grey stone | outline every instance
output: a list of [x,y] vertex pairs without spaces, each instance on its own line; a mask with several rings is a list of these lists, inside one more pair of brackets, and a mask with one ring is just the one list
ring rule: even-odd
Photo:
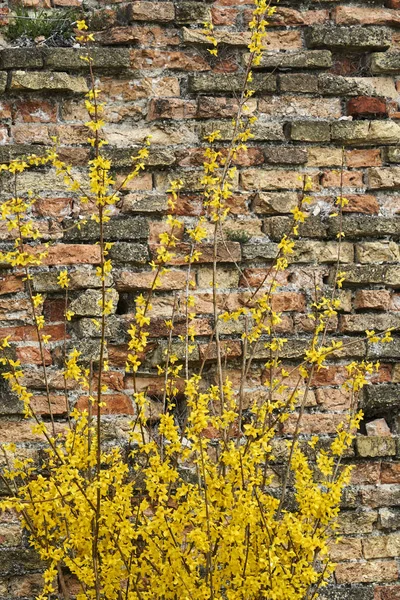
[[392,121],[338,121],[331,124],[331,132],[332,140],[338,142],[350,145],[357,145],[364,146],[380,144],[394,144],[400,142],[400,125]]
[[390,148],[386,148],[386,161],[390,163],[400,163],[400,147],[388,147]]
[[[141,217],[127,217],[122,219],[118,218],[113,218],[104,225],[104,238],[106,241],[117,240],[148,239],[149,229],[148,221]],[[65,241],[70,241],[99,240],[100,230],[99,224],[92,220],[88,221],[79,230],[76,226],[71,228],[71,220],[65,220],[64,226],[67,230],[64,235]]]
[[41,571],[44,570],[44,563],[40,561],[36,551],[21,548],[19,549],[8,550],[0,549],[0,575],[15,575],[20,576],[25,573]]
[[[395,337],[392,342],[383,344],[384,343],[374,343],[369,345],[369,356],[373,359],[380,359],[391,360],[400,358],[400,338]],[[386,395],[388,399],[393,396],[394,398],[396,395],[396,389],[390,390],[384,390],[375,392],[384,396]],[[397,404],[398,406],[398,398],[398,391],[397,394]],[[399,282],[399,288],[400,286],[400,280]]]
[[268,243],[264,243],[242,244],[242,256],[243,260],[264,259],[272,260],[277,257],[278,249],[277,244],[272,242]]
[[202,3],[196,2],[178,2],[175,7],[175,18],[176,22],[181,24],[192,23],[200,23],[211,22],[212,19],[210,7]]
[[[282,216],[273,216],[264,220],[264,233],[270,236],[271,239],[275,241],[280,241],[285,234],[289,235],[292,229],[293,223],[293,218]],[[299,233],[300,237],[321,238],[326,238],[328,225],[319,218],[310,216],[304,223],[299,224]]]
[[[99,317],[102,313],[102,309],[101,304],[102,294],[100,290],[87,289],[82,293],[78,295],[78,297],[71,301],[69,308],[74,312],[76,317],[85,316]],[[106,291],[105,301],[112,300],[113,304],[112,312],[115,313],[119,297],[118,293],[113,288],[108,288]]]
[[303,164],[307,162],[308,157],[307,150],[302,148],[292,147],[276,146],[278,147],[271,147],[264,149],[264,154],[266,162],[273,164]]
[[390,29],[386,27],[371,26],[367,27],[358,26],[352,27],[333,27],[329,25],[317,25],[306,28],[305,37],[306,43],[309,48],[321,48],[355,50],[362,49],[380,49],[384,50],[390,47],[392,39],[392,33]]
[[384,507],[379,509],[379,527],[382,529],[394,530],[398,529],[400,521],[400,508],[389,507]]
[[[395,288],[400,288],[400,267],[392,265],[353,265],[351,266],[346,266],[342,268],[345,278],[345,282],[349,284],[383,284]],[[330,276],[330,281],[332,284],[332,277],[334,273],[333,271]]]
[[374,237],[382,237],[389,236],[400,237],[400,217],[382,217],[366,215],[344,215],[341,225],[337,219],[329,219],[328,226],[328,235],[331,237],[336,237],[340,229],[345,234],[345,238]]
[[358,436],[356,440],[356,448],[359,456],[366,458],[369,457],[373,458],[377,457],[392,456],[396,455],[396,442],[394,438],[386,437],[376,437]]
[[[91,318],[81,318],[74,324],[74,328],[80,338],[86,339],[89,338],[101,338],[101,328],[97,327]],[[124,333],[124,326],[120,319],[115,315],[109,315],[106,320],[105,337],[109,340],[115,341],[123,339]]]
[[144,264],[149,261],[150,257],[147,245],[138,243],[120,242],[116,242],[110,250],[110,256],[111,260],[115,260],[116,262],[140,264]]
[[328,73],[318,75],[318,90],[322,95],[345,96],[356,96],[363,95],[396,98],[398,94],[394,82],[392,78],[374,77],[346,77]]
[[389,52],[385,53],[372,53],[370,57],[370,64],[371,72],[375,74],[382,74],[387,73],[397,75],[395,74],[400,74],[400,52]]
[[391,410],[399,406],[399,386],[395,384],[382,384],[378,385],[371,385],[364,388],[363,393],[362,408],[367,412],[369,416],[373,414]]
[[[189,76],[189,89],[191,93],[214,92],[236,93],[242,91],[244,84],[244,76],[229,74],[198,74]],[[273,92],[277,90],[276,76],[269,74],[254,74],[251,86],[258,93]]]
[[5,48],[0,51],[0,68],[9,69],[42,68],[44,63],[42,50],[35,48]]
[[0,93],[4,93],[6,89],[7,83],[7,73],[5,72],[0,72]]
[[284,69],[288,68],[295,69],[307,69],[328,68],[332,66],[332,53],[328,50],[308,50],[302,51],[271,53],[265,52],[263,53],[260,65],[253,68],[256,69],[263,68]]
[[315,93],[318,92],[318,78],[316,75],[299,73],[290,73],[286,74],[279,75],[279,81],[281,92],[311,93]]
[[357,586],[349,588],[344,586],[338,585],[333,586],[335,587],[329,587],[322,589],[318,596],[319,600],[374,600],[374,586]]
[[[76,290],[90,288],[101,288],[102,284],[101,281],[93,269],[77,269],[77,270],[67,272],[70,279],[69,289]],[[59,271],[44,271],[33,274],[33,289],[37,292],[60,292],[61,289],[57,282]],[[112,281],[112,276],[106,276],[106,285],[111,287]]]
[[[129,168],[133,166],[132,156],[134,156],[139,148],[131,148],[127,149],[123,148],[114,148],[106,147],[103,152],[104,156],[111,160],[113,167]],[[176,162],[175,155],[173,151],[169,149],[157,148],[151,148],[148,158],[143,161],[148,166],[170,166]]]
[[119,71],[130,67],[130,50],[127,48],[101,48],[97,47],[90,50],[90,54],[83,48],[52,48],[45,51],[44,58],[46,67],[57,71],[62,70],[84,70],[86,73],[88,69],[88,63],[79,57],[89,54],[92,59],[92,66],[97,70],[115,70]]
[[314,142],[330,141],[330,126],[329,122],[317,121],[298,121],[290,124],[290,138],[295,141]]
[[[257,122],[257,126],[254,128],[252,140],[259,141],[283,141],[285,138],[282,124],[264,119],[260,118]],[[210,120],[200,125],[200,135],[203,137],[210,134],[212,132],[218,130],[220,131],[221,140],[231,140],[234,132],[234,127],[231,120]]]

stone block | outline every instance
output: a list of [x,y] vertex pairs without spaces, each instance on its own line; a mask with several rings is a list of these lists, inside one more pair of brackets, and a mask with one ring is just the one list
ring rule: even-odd
[[[147,239],[149,234],[149,225],[147,219],[140,217],[117,218],[113,217],[108,222],[104,224],[104,238],[106,241],[121,240]],[[90,220],[83,224],[78,228],[73,220],[64,220],[64,226],[65,230],[64,239],[68,241],[98,240],[100,235],[100,229],[99,224],[94,221]]]
[[35,92],[39,91],[46,92],[70,92],[80,94],[86,93],[88,89],[85,78],[81,76],[73,76],[63,72],[59,72],[53,73],[49,72],[27,71],[16,71],[12,73],[11,86],[11,90],[23,92]]
[[331,135],[333,141],[342,143],[346,145],[358,145],[362,146],[366,145],[387,144],[395,144],[400,142],[400,125],[395,122],[389,121],[342,121],[332,123],[331,128]]
[[96,70],[115,70],[120,71],[130,67],[130,50],[127,48],[103,48],[98,47],[91,49],[89,53],[85,49],[65,48],[52,48],[47,50],[43,53],[46,67],[55,71],[84,70],[86,73],[88,69],[88,63],[79,57],[89,54],[92,59],[92,65]]
[[388,456],[396,456],[396,442],[394,438],[384,437],[374,437],[358,436],[356,440],[356,448],[359,456],[365,458],[372,458]]
[[378,53],[372,53],[370,57],[370,68],[372,73],[380,75],[389,73],[390,74],[396,75],[400,74],[400,52],[388,52],[386,53],[380,52]]
[[290,138],[295,141],[312,142],[326,142],[330,140],[330,126],[329,122],[317,121],[299,121],[290,124]]
[[[211,93],[213,92],[233,94],[239,92],[243,89],[244,81],[244,76],[229,74],[208,73],[206,74],[197,74],[189,76],[189,90],[193,93]],[[259,93],[275,92],[277,89],[276,76],[269,74],[258,74],[253,75],[252,89]]]
[[296,52],[272,53],[264,52],[259,66],[254,68],[255,70],[258,68],[283,69],[309,69],[328,68],[332,66],[332,53],[328,50],[311,50],[305,51],[301,50]]
[[132,263],[141,265],[147,263],[150,259],[147,245],[138,243],[128,242],[116,242],[112,247],[109,253],[111,260],[121,263]]
[[343,49],[350,50],[368,50],[372,49],[379,50],[384,50],[390,48],[392,37],[390,28],[377,26],[363,27],[359,26],[351,27],[342,27],[322,26],[316,25],[306,29],[305,34],[306,45],[310,48],[327,48],[333,50]]

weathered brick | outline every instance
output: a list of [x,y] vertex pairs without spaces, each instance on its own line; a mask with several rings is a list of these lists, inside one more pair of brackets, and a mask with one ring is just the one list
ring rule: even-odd
[[340,513],[337,521],[339,526],[338,531],[339,533],[344,535],[359,534],[363,534],[372,533],[373,527],[377,520],[377,513],[374,511],[358,510],[356,511],[348,511]]
[[141,21],[156,21],[165,22],[172,21],[175,16],[174,4],[171,2],[164,2],[160,3],[143,1],[138,1],[130,3],[124,7],[125,16],[128,22]]
[[[118,240],[147,239],[149,234],[149,225],[147,220],[141,217],[129,217],[122,219],[114,218],[104,224],[104,237],[105,241]],[[74,221],[66,220],[64,224],[65,231],[64,238],[67,241],[78,241],[91,240],[98,241],[100,233],[100,226],[94,221],[90,220],[81,225],[79,230]]]
[[348,101],[347,106],[347,114],[352,116],[365,115],[386,115],[387,111],[387,106],[385,101],[381,99],[377,98],[373,98],[364,96],[359,96]]
[[395,189],[400,188],[400,167],[390,167],[386,168],[372,168],[368,170],[368,185],[369,189]]
[[36,48],[3,48],[0,52],[0,68],[5,69],[41,68],[44,64],[43,54],[41,50]]
[[[78,297],[71,301],[69,308],[74,312],[75,316],[101,316],[102,312],[101,302],[102,300],[102,294],[100,290],[95,290],[89,289],[81,293],[80,293]],[[106,301],[112,301],[112,312],[115,313],[119,296],[117,292],[113,289],[106,289]]]
[[364,145],[387,144],[391,144],[399,142],[400,138],[400,125],[394,122],[382,121],[359,121],[351,122],[343,121],[341,122],[336,122],[331,125],[331,130],[332,140],[338,142],[351,145]]
[[400,484],[400,462],[383,462],[381,466],[381,483],[386,484]]
[[391,43],[391,32],[389,28],[372,26],[370,27],[337,27],[333,28],[330,26],[314,26],[308,28],[305,33],[306,44],[310,48],[320,48],[339,49],[346,48],[346,50],[371,49],[388,49]]
[[356,446],[358,455],[362,457],[373,457],[396,456],[396,443],[394,438],[382,437],[372,437],[358,436],[356,440]]
[[12,73],[11,90],[33,92],[39,91],[50,92],[71,92],[80,94],[88,92],[88,90],[85,78],[81,76],[74,76],[61,72],[49,73],[51,72],[20,71],[16,71]]
[[165,51],[158,49],[150,49],[132,49],[130,52],[130,59],[132,68],[139,69],[157,69],[162,68],[175,70],[194,71],[207,71],[211,68],[206,60],[202,57],[194,53],[175,51]]
[[271,214],[288,213],[298,205],[298,194],[295,192],[261,192],[256,195],[253,204],[253,210],[258,214]]
[[[254,132],[252,140],[257,141],[283,141],[285,138],[282,125],[281,123],[270,121],[267,119],[261,117],[257,122],[258,126]],[[232,138],[234,132],[234,128],[231,120],[229,121],[222,121],[209,120],[200,126],[201,137],[208,135],[212,132],[218,130],[220,133],[220,139],[230,141]]]
[[279,83],[281,91],[285,92],[308,93],[316,93],[318,90],[318,76],[309,74],[305,77],[303,73],[291,73],[289,74],[285,74],[279,75]]
[[396,581],[398,577],[398,572],[397,563],[394,561],[377,560],[372,562],[343,563],[338,564],[335,571],[335,576],[338,583],[365,583],[386,582]]
[[362,243],[356,244],[356,261],[362,264],[369,263],[377,263],[396,262],[400,261],[400,246],[394,242],[366,242]]
[[[73,70],[83,70],[87,73],[87,62],[79,58],[87,54],[86,50],[71,48],[52,48],[44,52],[45,67],[56,71]],[[120,71],[130,67],[130,54],[129,49],[121,48],[101,48],[97,47],[90,50],[90,55],[93,67],[96,71],[101,70],[115,70]]]
[[330,140],[330,126],[329,122],[313,121],[298,121],[290,124],[290,138],[295,141],[314,142],[322,142]]
[[185,1],[177,4],[175,8],[175,19],[177,23],[202,23],[209,22],[212,20],[210,7],[204,4],[195,1],[191,2],[185,2]]
[[[209,73],[211,74],[196,74],[189,77],[189,90],[194,93],[203,92],[223,92],[233,94],[242,90],[244,83],[244,76],[229,74]],[[271,74],[255,74],[253,78],[252,87],[256,92],[262,93],[273,92],[277,90],[276,76]]]
[[381,166],[382,162],[380,150],[378,149],[363,149],[361,150],[348,150],[346,153],[346,165],[349,167],[358,168],[362,167]]
[[274,164],[303,164],[307,162],[307,150],[302,148],[293,147],[277,146],[279,147],[267,148],[264,149],[264,156],[267,163]]
[[[353,238],[368,236],[375,238],[378,237],[383,237],[387,235],[391,235],[398,238],[400,234],[400,219],[395,217],[382,217],[366,215],[346,215],[342,218],[341,229],[346,237]],[[330,219],[329,226],[329,232],[334,238],[339,232],[340,225],[338,219]]]
[[393,10],[376,7],[370,8],[363,8],[343,6],[340,6],[335,9],[335,20],[338,25],[379,25],[400,26],[400,16],[396,10]]
[[320,118],[324,119],[331,118],[339,118],[342,113],[341,101],[337,98],[329,98],[321,99],[316,103],[314,98],[290,95],[283,96],[272,96],[267,99],[260,98],[259,105],[259,109],[262,114],[268,115],[274,118],[283,117],[296,119],[300,117],[309,118]]
[[267,52],[263,53],[260,65],[254,69],[260,68],[283,69],[289,68],[294,69],[307,69],[328,68],[332,66],[332,53],[328,50],[313,50],[305,51],[301,50],[296,52],[288,52],[282,55],[277,53],[271,54]]
[[259,190],[296,189],[302,189],[302,181],[299,180],[299,174],[294,171],[272,170],[257,170],[256,169],[243,171],[241,174],[241,186],[246,190],[250,190],[254,189]]
[[355,309],[369,309],[384,310],[388,310],[390,303],[391,296],[389,290],[357,290],[355,297]]

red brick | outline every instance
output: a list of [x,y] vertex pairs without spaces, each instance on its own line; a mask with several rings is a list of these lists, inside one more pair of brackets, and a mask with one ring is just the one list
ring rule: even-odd
[[400,462],[383,462],[381,468],[381,484],[400,484]]
[[387,0],[387,4],[389,8],[398,9],[400,9],[400,0]]
[[11,275],[6,275],[4,276],[0,276],[0,295],[15,293],[24,290],[23,276]]
[[[344,417],[342,414],[328,413],[317,413],[313,414],[304,414],[301,421],[301,432],[305,434],[321,434],[335,433],[339,424],[343,422]],[[285,434],[291,435],[295,432],[298,416],[296,413],[292,413],[284,424],[283,430]]]
[[[122,271],[115,275],[115,282],[117,291],[123,291],[123,292],[135,290],[148,290],[152,287],[155,276],[155,272],[141,272],[139,273],[127,271]],[[173,270],[159,277],[159,284],[157,288],[159,290],[177,290],[184,289],[186,285],[187,274],[183,271]]]
[[238,11],[236,8],[230,8],[219,6],[212,6],[212,21],[214,25],[234,25],[237,19]]
[[[36,327],[28,325],[30,326],[18,326],[4,327],[0,328],[0,339],[10,336],[10,341],[14,342],[29,341],[33,341],[37,342],[37,334]],[[51,335],[53,340],[61,340],[64,336],[64,324],[58,325],[46,325],[41,331],[42,335]]]
[[[39,345],[35,346],[24,346],[16,348],[16,353],[18,358],[21,362],[21,364],[42,364],[42,360]],[[50,352],[44,347],[44,354],[45,364],[48,365],[52,364],[52,360]]]
[[[338,6],[335,11],[335,15],[336,23],[340,25],[400,25],[400,15],[397,11],[393,11],[382,8],[373,7],[369,8],[363,7],[358,8],[353,6]],[[400,6],[395,4],[392,8],[397,8]],[[396,3],[399,0],[395,0]]]
[[351,485],[375,485],[379,484],[380,478],[380,463],[370,462],[364,462],[354,465],[351,474]]
[[72,210],[73,200],[72,198],[38,198],[34,205],[34,210],[37,215],[44,217],[50,217],[63,219],[65,217],[70,215]]
[[57,113],[55,105],[47,101],[39,100],[27,100],[25,101],[21,101],[17,103],[14,115],[15,122],[36,123],[42,123],[55,122],[57,119]]
[[369,309],[388,310],[390,305],[391,295],[388,290],[357,290],[355,298],[355,309]]
[[197,109],[195,101],[189,101],[178,98],[158,98],[150,100],[147,116],[148,120],[163,119],[186,119],[195,117]]
[[[33,421],[24,420],[22,421],[8,421],[0,422],[0,442],[4,443],[17,442],[30,442],[45,441],[43,434],[32,433],[32,426],[36,423]],[[67,426],[63,423],[55,423],[55,429],[56,433],[63,433],[66,429]],[[49,432],[51,431],[51,425],[46,424]]]
[[0,127],[0,145],[3,145],[9,143],[8,131],[6,127]]
[[[68,411],[66,402],[65,395],[49,394],[51,411],[54,416],[58,416],[65,415]],[[50,414],[48,399],[46,395],[33,396],[31,403],[33,409],[35,413],[45,416]]]
[[86,264],[98,264],[100,261],[100,247],[97,245],[62,244],[61,244],[57,244],[48,248],[48,256],[44,259],[43,264],[48,265],[63,265]]
[[65,310],[65,298],[50,298],[45,300],[43,307],[43,312],[46,322],[52,322],[50,323],[59,322],[64,322],[65,318],[64,316]]
[[385,101],[381,99],[372,97],[357,97],[349,100],[347,104],[347,114],[352,116],[363,115],[386,115],[387,111],[387,107]]
[[315,392],[317,404],[321,406],[325,409],[333,409],[338,411],[347,410],[349,409],[351,402],[351,393],[340,388],[323,388],[321,389],[317,389]]
[[[241,287],[257,287],[263,283],[263,281],[265,286],[267,286],[275,279],[279,285],[285,285],[288,283],[289,273],[285,271],[279,271],[277,272],[272,269],[270,273],[269,272],[269,268],[248,268],[243,270],[239,283]],[[264,281],[268,273],[269,273],[268,277],[265,282]]]
[[[375,588],[375,600],[400,600],[400,584],[395,586],[389,586],[381,587],[379,586]],[[395,8],[400,8],[400,0],[390,0],[393,2],[398,2],[397,6],[392,5]]]
[[[133,403],[131,397],[127,394],[103,394],[102,401],[107,405],[101,408],[101,414],[126,414],[133,415],[134,413]],[[89,398],[86,396],[81,396],[76,403],[76,407],[79,410],[89,409]],[[92,405],[92,411],[96,410],[96,405]]]
[[359,149],[357,150],[348,150],[346,153],[346,163],[348,167],[358,168],[363,167],[378,166],[382,165],[381,155],[379,149]]
[[[221,354],[223,358],[231,359],[240,357],[242,355],[242,351],[241,342],[236,340],[222,340],[221,343]],[[201,344],[198,345],[201,360],[205,359],[210,360],[215,360],[217,357],[217,353],[215,341],[211,343]]]
[[[10,119],[12,118],[12,114],[11,107],[10,103],[0,102],[0,119]],[[0,27],[1,25],[1,7],[0,9]]]
[[178,46],[181,42],[180,38],[176,29],[163,28],[158,26],[136,26],[114,27],[104,32],[96,33],[96,42],[100,44],[110,45],[117,44],[126,44],[131,43],[155,47],[164,47],[168,45]]
[[7,26],[9,21],[8,17],[9,13],[9,8],[6,6],[2,6],[4,7],[0,7],[0,26]]
[[357,212],[367,214],[379,214],[379,204],[375,196],[365,194],[361,195],[346,194],[349,204],[344,207],[343,212]]
[[278,312],[291,311],[304,312],[305,308],[305,298],[303,294],[294,292],[283,292],[279,293],[275,293],[272,297],[272,306],[273,310]]
[[342,183],[343,187],[363,187],[363,175],[361,172],[353,171],[344,171],[342,175],[339,171],[330,171],[324,173],[322,179],[322,185],[324,188],[335,187],[340,187]]
[[130,52],[131,65],[133,69],[167,69],[189,71],[205,71],[210,70],[210,66],[203,57],[195,54],[193,55],[183,52],[177,51],[166,51],[150,49],[135,49]]

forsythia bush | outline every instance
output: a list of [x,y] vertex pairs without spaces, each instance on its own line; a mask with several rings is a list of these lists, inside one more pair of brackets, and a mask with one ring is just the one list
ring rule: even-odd
[[[10,495],[0,503],[0,509],[17,511],[34,547],[46,564],[41,600],[54,594],[57,577],[63,594],[68,597],[64,574],[72,574],[79,584],[78,600],[227,599],[310,600],[317,597],[319,588],[326,583],[334,569],[327,546],[335,539],[335,522],[344,485],[349,481],[350,469],[340,464],[363,415],[356,411],[357,394],[377,365],[367,362],[349,364],[345,386],[353,395],[352,408],[329,446],[324,449],[315,436],[309,442],[316,459],[309,461],[304,442],[300,443],[301,420],[313,376],[343,344],[327,341],[328,323],[340,307],[335,292],[341,285],[342,275],[339,269],[331,297],[316,297],[310,316],[315,320],[314,334],[301,364],[288,373],[278,358],[286,341],[275,334],[282,317],[272,308],[280,271],[287,269],[299,224],[305,220],[311,180],[304,176],[302,200],[293,212],[292,235],[282,237],[273,267],[266,271],[264,280],[239,311],[221,313],[216,302],[218,246],[223,244],[221,223],[226,219],[235,176],[233,162],[238,152],[245,151],[255,118],[247,113],[247,101],[251,96],[252,66],[260,61],[268,16],[275,12],[265,0],[255,0],[251,31],[250,56],[230,146],[222,154],[218,147],[219,131],[208,135],[203,174],[205,217],[185,233],[188,239],[187,284],[183,300],[186,325],[183,337],[186,355],[178,357],[174,351],[176,309],[167,324],[170,333],[163,364],[157,368],[164,379],[163,409],[156,433],[148,425],[148,397],[135,386],[148,343],[152,296],[170,263],[183,223],[173,215],[182,181],[171,181],[166,232],[161,235],[157,255],[151,264],[155,277],[148,297],[137,296],[135,318],[130,327],[126,371],[133,375],[136,416],[132,424],[129,457],[117,446],[102,446],[101,410],[106,400],[106,325],[113,306],[105,283],[113,268],[109,255],[111,245],[104,237],[104,225],[110,218],[110,211],[127,183],[141,172],[149,152],[148,143],[132,159],[132,170],[119,187],[111,177],[111,163],[102,152],[103,107],[92,70],[90,51],[82,57],[88,62],[92,85],[85,102],[89,115],[89,141],[94,149],[94,158],[88,162],[88,187],[74,179],[71,169],[57,156],[57,145],[42,158],[32,155],[0,166],[15,182],[15,195],[1,204],[1,218],[15,235],[15,247],[0,255],[1,261],[24,273],[40,350],[50,412],[51,406],[44,355],[50,336],[43,334],[44,318],[40,313],[43,297],[33,292],[34,269],[44,260],[47,250],[30,215],[36,198],[32,193],[18,195],[18,176],[23,170],[50,165],[80,200],[97,206],[92,218],[98,223],[101,258],[96,273],[101,282],[101,319],[95,322],[100,331],[95,387],[86,359],[74,347],[66,350],[64,374],[67,406],[69,381],[77,383],[90,399],[89,410],[71,410],[66,432],[57,433],[52,415],[50,425],[40,420],[31,405],[32,393],[24,386],[21,364],[12,358],[10,338],[0,341],[0,360],[10,388],[24,402],[26,418],[35,419],[34,431],[44,436],[46,457],[40,470],[29,460],[18,460],[13,445],[1,447],[8,465],[1,475]],[[204,361],[196,370],[190,357],[194,348],[195,318],[192,265],[200,258],[207,221],[213,224],[213,272],[214,330],[208,346],[217,363],[217,382],[208,384],[203,375]],[[226,375],[220,331],[222,321],[244,322],[242,376],[238,390]],[[254,401],[244,415],[244,390],[252,363],[260,344],[270,351],[264,401]],[[287,441],[286,468],[279,488],[273,488],[271,471],[277,431],[296,406],[299,412],[294,435]],[[176,397],[183,388],[186,407],[185,423],[178,425],[175,410]],[[62,269],[57,279],[68,300],[69,272]],[[78,39],[83,45],[93,38],[82,20]],[[210,24],[205,31],[214,55],[218,47]],[[339,217],[346,200],[339,196],[336,203]],[[215,431],[213,441],[203,435],[206,427]],[[293,388],[286,383],[296,375],[299,383]],[[390,331],[378,338],[390,341]],[[372,340],[377,339],[373,331],[366,334]],[[66,320],[74,316],[67,308]]]

